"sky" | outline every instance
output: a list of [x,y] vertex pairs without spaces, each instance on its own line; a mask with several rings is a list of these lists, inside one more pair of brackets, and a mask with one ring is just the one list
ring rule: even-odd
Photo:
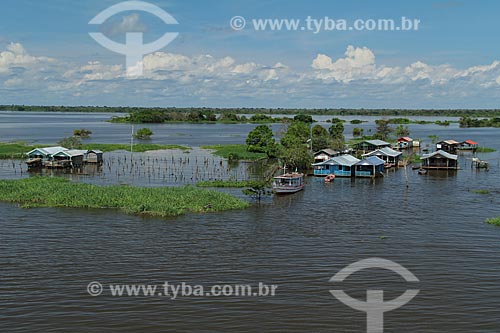
[[[294,1],[262,0],[242,1],[156,0],[147,2],[170,14],[179,24],[167,24],[154,14],[140,10],[128,10],[114,14],[99,25],[88,24],[99,12],[124,1],[108,0],[68,1],[63,0],[0,0],[0,104],[195,107],[382,108],[500,108],[500,46],[498,42],[500,2],[493,0],[459,1],[368,1],[356,0]],[[175,39],[162,48],[144,54],[137,66],[143,69],[141,75],[127,75],[126,55],[112,52],[89,36],[90,32],[97,32],[118,43],[124,44],[128,33],[142,34],[144,43],[154,42],[166,33],[178,33]],[[402,17],[414,23],[418,20],[418,29],[350,29],[357,20],[379,22],[390,18],[397,27],[401,27]],[[297,29],[256,30],[255,21],[270,23],[266,19],[298,20]],[[244,17],[246,25],[242,27],[231,19],[236,16]]]

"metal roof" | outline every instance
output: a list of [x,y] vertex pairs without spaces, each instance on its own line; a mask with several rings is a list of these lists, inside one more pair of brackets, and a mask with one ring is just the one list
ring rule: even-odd
[[68,150],[69,149],[59,146],[56,146],[52,147],[48,147],[40,148],[36,148],[27,153],[27,155],[28,155],[35,151],[38,151],[45,155],[53,155],[59,153],[59,152]]
[[80,156],[84,155],[85,152],[86,154],[86,150],[64,150],[66,151],[61,151],[55,154],[54,155],[54,156],[59,155],[65,155],[69,157]]
[[328,149],[322,149],[314,153],[314,155],[317,155],[323,152],[331,156],[339,154],[340,152],[337,151],[332,149],[326,148]]
[[365,142],[375,146],[387,146],[391,144],[382,140],[376,139],[373,140],[366,140],[359,143],[359,144],[363,144],[361,143]]
[[357,165],[372,165],[377,166],[385,163],[385,161],[381,159],[376,156],[369,156],[371,157],[367,157],[356,164]]
[[324,165],[342,165],[351,166],[359,162],[360,160],[353,156],[348,154],[344,154],[346,155],[342,155],[334,157],[326,161],[318,163],[313,164],[313,166]]
[[381,155],[385,156],[396,157],[402,155],[402,153],[392,149],[388,147],[384,147],[371,152],[367,153],[362,156],[374,156]]
[[477,145],[478,143],[472,140],[465,140],[464,143],[466,143],[470,145]]
[[95,149],[91,150],[88,150],[87,153],[90,153],[103,154],[103,151]]
[[437,143],[445,143],[449,145],[454,145],[459,144],[459,142],[449,139],[451,140],[444,140],[440,142]]
[[456,160],[458,159],[458,155],[451,154],[446,152],[442,150],[439,150],[432,153],[422,155],[421,159],[427,159],[435,156],[436,155],[440,155],[446,158]]
[[413,139],[409,137],[405,136],[407,137],[401,137],[397,140],[400,141],[404,141],[409,142],[413,141]]

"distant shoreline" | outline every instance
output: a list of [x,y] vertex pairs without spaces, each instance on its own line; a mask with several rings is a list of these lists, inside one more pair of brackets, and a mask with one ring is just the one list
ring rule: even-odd
[[182,112],[212,112],[220,114],[225,113],[279,115],[295,115],[301,113],[311,115],[353,116],[424,116],[437,117],[441,116],[454,117],[470,116],[477,117],[500,117],[500,109],[379,109],[347,108],[325,108],[319,109],[297,108],[222,108],[200,107],[126,107],[88,106],[38,106],[16,105],[0,105],[0,111],[42,112],[84,112],[107,113],[127,113],[143,111]]

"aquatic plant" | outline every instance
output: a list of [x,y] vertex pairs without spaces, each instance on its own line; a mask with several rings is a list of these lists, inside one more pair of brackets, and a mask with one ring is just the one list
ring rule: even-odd
[[238,188],[249,187],[253,185],[255,181],[247,180],[242,181],[230,180],[214,180],[210,181],[201,181],[196,184],[196,186],[201,187],[209,187],[228,188]]
[[486,223],[497,226],[500,226],[500,217],[495,217],[497,218],[492,218],[486,219]]
[[472,190],[473,193],[480,194],[490,194],[490,191],[488,190],[480,189],[478,190]]
[[247,146],[243,144],[227,144],[225,145],[215,145],[201,146],[201,148],[214,150],[212,154],[225,158],[230,158],[234,160],[256,160],[268,157],[265,153],[251,152],[247,151]]
[[478,147],[476,151],[476,152],[481,153],[487,153],[496,152],[497,150],[493,148],[485,147]]
[[24,208],[40,207],[104,208],[111,208],[118,209],[127,213],[161,217],[176,216],[189,212],[201,213],[206,212],[215,212],[236,209],[242,209],[248,207],[249,203],[225,193],[212,190],[199,189],[192,186],[151,188],[115,185],[111,186],[104,186],[82,183],[74,183],[64,178],[35,177],[15,180],[0,180],[0,200],[3,201],[20,203]]

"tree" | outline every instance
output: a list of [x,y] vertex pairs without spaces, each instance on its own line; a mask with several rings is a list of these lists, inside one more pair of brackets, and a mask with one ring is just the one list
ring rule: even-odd
[[389,120],[385,119],[380,119],[375,121],[376,125],[377,125],[376,129],[377,131],[373,138],[375,138],[383,140],[386,140],[393,131],[393,128],[389,126],[390,122]]
[[61,139],[58,143],[60,146],[71,149],[79,149],[82,147],[82,143],[80,139],[78,137],[72,136],[73,137],[69,137]]
[[410,134],[409,127],[407,126],[402,125],[398,125],[395,130],[395,133],[398,137],[407,136]]
[[318,151],[318,150],[330,147],[331,143],[331,141],[330,136],[328,132],[323,126],[319,125],[315,125],[312,129],[312,135],[313,149],[314,151]]
[[148,128],[142,128],[138,130],[137,130],[134,136],[136,139],[145,140],[150,139],[150,138],[154,133]]
[[307,115],[302,113],[295,115],[293,121],[298,121],[306,123],[312,123],[313,121],[313,119],[311,115]]
[[284,152],[282,157],[286,165],[294,169],[308,169],[313,162],[313,158],[308,149],[306,145],[298,145],[286,149]]
[[354,137],[358,137],[363,136],[364,132],[364,130],[365,129],[356,127],[354,128],[353,129],[353,135]]
[[306,145],[308,140],[310,139],[310,130],[308,124],[300,121],[293,121],[288,127],[286,133],[281,139],[281,144],[286,148],[290,148],[299,145]]
[[247,146],[247,150],[251,152],[260,152],[268,154],[275,144],[275,139],[274,141],[273,133],[270,127],[266,125],[259,125],[253,129],[248,135],[246,141]]
[[73,135],[76,137],[84,138],[88,138],[92,132],[92,131],[82,128],[80,129],[76,129],[73,131]]
[[332,148],[338,149],[342,149],[344,148],[345,140],[343,133],[344,132],[344,128],[343,121],[339,121],[335,120],[338,118],[333,118],[332,120],[332,124],[328,130],[329,133],[332,141]]
[[252,197],[260,202],[263,196],[267,196],[271,194],[272,193],[269,189],[269,182],[264,180],[265,181],[253,181],[249,183],[249,188],[243,189],[242,192],[247,195]]

